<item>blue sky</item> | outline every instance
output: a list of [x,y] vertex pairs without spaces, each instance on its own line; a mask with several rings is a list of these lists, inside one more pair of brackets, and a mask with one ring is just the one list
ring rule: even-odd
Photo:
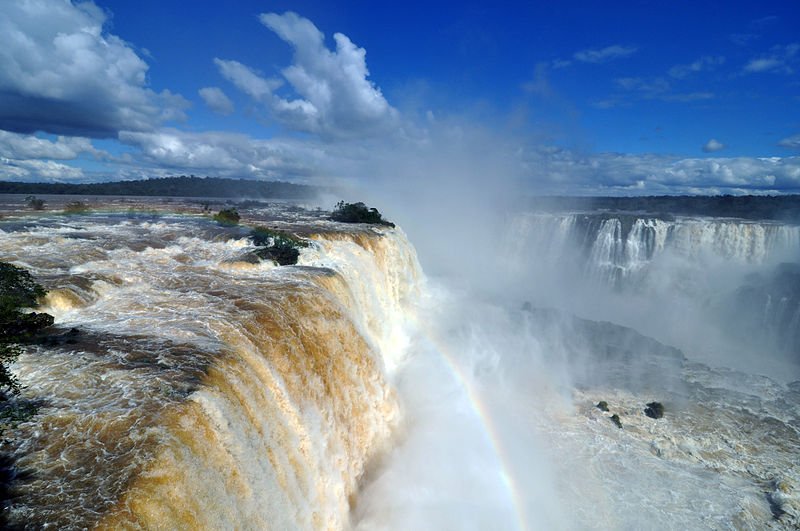
[[378,5],[368,2],[232,2],[21,0],[0,12],[0,179],[82,181],[182,174],[213,175],[320,183],[359,180],[368,174],[391,180],[397,157],[418,159],[444,169],[448,161],[431,158],[446,151],[452,157],[474,157],[476,144],[504,161],[502,170],[534,191],[549,193],[780,193],[800,191],[800,10],[790,2],[715,3],[675,2],[569,3],[491,3]]

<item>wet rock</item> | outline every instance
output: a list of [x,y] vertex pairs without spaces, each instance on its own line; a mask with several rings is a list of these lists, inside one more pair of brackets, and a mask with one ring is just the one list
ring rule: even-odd
[[618,428],[622,429],[622,424],[620,418],[618,414],[615,414],[610,417],[610,419]]
[[609,410],[608,405],[606,401],[601,401],[595,406],[599,409],[604,412],[608,412]]
[[261,260],[257,254],[253,252],[247,252],[235,258],[232,262],[243,262],[251,264],[259,264]]
[[42,345],[52,347],[68,344],[73,345],[78,343],[78,339],[81,334],[80,330],[76,328],[72,328],[65,332],[54,334],[50,334],[40,337],[37,342]]
[[645,415],[651,418],[656,419],[662,418],[664,414],[664,408],[662,404],[658,402],[652,402],[645,405],[647,406],[644,411]]

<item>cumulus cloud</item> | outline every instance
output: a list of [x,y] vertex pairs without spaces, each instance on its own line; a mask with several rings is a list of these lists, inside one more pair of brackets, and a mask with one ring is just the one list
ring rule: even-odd
[[98,160],[110,160],[111,156],[107,152],[96,149],[89,138],[60,136],[52,139],[33,135],[24,135],[0,130],[0,179],[9,179],[33,181],[37,179],[55,181],[83,179],[85,176],[82,170],[71,165],[55,161],[72,161],[86,154]]
[[95,149],[89,138],[58,136],[55,141],[31,135],[23,135],[0,130],[0,156],[9,159],[46,159],[69,160],[77,158],[81,153],[87,153],[97,157],[104,156],[105,152]]
[[712,138],[707,143],[703,145],[702,150],[707,153],[717,152],[725,148],[724,144]]
[[259,140],[241,134],[218,132],[189,133],[175,129],[166,129],[154,132],[120,132],[119,140],[138,149],[138,153],[132,163],[185,173],[197,173],[219,176],[291,180],[304,180],[327,171],[322,161],[327,157],[325,150],[311,142],[288,140]]
[[628,154],[604,153],[585,155],[557,148],[538,148],[526,153],[525,162],[533,177],[536,188],[544,192],[559,194],[613,195],[727,193],[797,193],[800,189],[800,157],[738,158],[715,158],[699,159],[650,154]]
[[578,61],[595,64],[608,62],[617,59],[626,57],[635,53],[639,49],[634,46],[611,45],[604,48],[596,49],[586,49],[574,53],[573,58]]
[[0,179],[20,181],[58,181],[81,180],[84,176],[83,171],[79,168],[60,163],[54,161],[34,160],[14,160],[0,157]]
[[796,134],[783,139],[777,144],[782,147],[791,149],[800,150],[800,134]]
[[[389,130],[397,118],[397,112],[386,100],[378,87],[368,79],[369,72],[366,65],[366,50],[358,47],[346,36],[340,33],[334,33],[335,50],[328,49],[324,41],[324,36],[311,21],[291,12],[280,15],[273,13],[260,15],[260,21],[294,49],[293,63],[281,71],[283,79],[265,78],[253,69],[236,61],[215,59],[215,63],[223,76],[248,95],[264,104],[276,120],[290,129],[316,134],[328,138],[345,138]],[[288,81],[288,96],[277,92]]]
[[691,63],[687,64],[676,65],[669,69],[669,74],[670,76],[677,79],[682,79],[699,72],[712,69],[725,63],[725,58],[721,56],[704,56]]
[[147,87],[147,65],[124,40],[102,31],[107,17],[91,0],[77,3],[66,0],[29,0],[20,2],[5,2],[0,13],[0,35],[4,36],[0,52],[0,129],[23,133],[42,131],[58,134],[95,137],[112,137],[120,130],[148,130],[166,120],[182,119],[188,103],[180,96],[167,91],[156,93]]
[[228,115],[234,112],[234,108],[233,103],[221,89],[217,87],[206,87],[200,89],[198,93],[208,107],[214,112],[224,115]]

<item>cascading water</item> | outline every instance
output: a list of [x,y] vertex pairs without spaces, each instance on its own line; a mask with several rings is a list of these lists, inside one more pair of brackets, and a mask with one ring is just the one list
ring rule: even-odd
[[619,288],[642,281],[662,258],[682,259],[700,268],[709,263],[728,261],[746,264],[762,264],[766,262],[797,259],[800,254],[800,227],[775,223],[715,219],[681,218],[669,220],[631,214],[551,214],[529,213],[516,216],[510,220],[509,245],[523,261],[542,261],[563,267],[565,258],[584,261],[583,273]]
[[[769,265],[792,258],[800,243],[797,227],[744,222],[609,216],[524,214],[511,221],[500,269],[486,271],[485,282],[513,289],[477,293],[422,275],[414,250],[400,230],[333,224],[310,210],[272,208],[243,210],[245,219],[291,230],[311,242],[294,267],[252,261],[246,229],[224,228],[194,215],[117,213],[80,216],[6,217],[0,224],[0,258],[25,267],[52,290],[44,304],[60,327],[81,330],[60,345],[31,347],[15,367],[30,398],[42,400],[38,415],[19,426],[6,445],[21,472],[8,513],[11,524],[29,528],[360,529],[588,529],[791,528],[800,524],[800,417],[800,385],[697,362],[694,356],[608,321],[645,316],[657,337],[668,324],[669,290],[689,294],[707,312],[714,301],[691,290],[751,275],[732,296],[755,300],[766,294],[774,311],[758,315],[792,325],[794,315],[776,298],[794,269],[763,273]],[[667,413],[657,421],[644,415],[645,403],[660,400]],[[715,281],[701,274],[711,263],[732,269]],[[589,320],[538,305],[554,301]],[[639,303],[659,294],[660,313]],[[619,301],[634,301],[630,315]],[[607,401],[607,413],[594,405]]]
[[41,219],[33,226],[8,226],[0,236],[0,255],[25,266],[52,289],[43,309],[55,315],[58,326],[82,330],[74,344],[52,349],[38,346],[19,360],[17,368],[31,398],[45,401],[37,418],[19,428],[16,466],[33,471],[29,479],[19,482],[10,522],[24,526],[180,528],[340,529],[348,526],[350,504],[369,461],[385,449],[400,415],[395,392],[387,381],[387,368],[403,356],[402,324],[419,275],[415,254],[401,232],[351,229],[341,233],[321,224],[299,266],[283,268],[240,261],[251,245],[246,239],[202,220],[170,216],[149,220],[126,215]]
[[[543,288],[532,287],[526,295],[552,306],[564,306],[566,299],[571,310],[594,318],[609,317],[686,348],[694,346],[685,339],[704,341],[701,350],[721,350],[717,336],[739,336],[734,342],[767,343],[795,361],[800,352],[794,317],[800,309],[800,302],[795,294],[797,282],[783,272],[783,282],[754,279],[754,275],[776,277],[792,263],[800,263],[800,226],[767,221],[763,222],[716,218],[650,216],[646,214],[614,214],[602,213],[523,213],[511,218],[508,236],[509,260],[505,268],[518,277],[527,269],[537,278],[551,279],[542,283]],[[553,278],[560,289],[547,292],[547,287]],[[665,306],[673,308],[668,321],[661,310]]]

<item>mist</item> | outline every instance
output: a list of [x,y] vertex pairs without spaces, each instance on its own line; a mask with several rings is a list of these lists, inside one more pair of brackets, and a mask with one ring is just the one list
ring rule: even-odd
[[[370,156],[364,165],[350,170],[361,177],[343,193],[346,200],[364,200],[400,226],[416,248],[426,276],[425,297],[406,324],[411,341],[394,377],[405,415],[395,448],[374,465],[364,482],[353,516],[356,529],[573,529],[600,522],[601,527],[652,523],[647,510],[603,510],[616,461],[597,466],[597,450],[576,449],[562,434],[592,438],[578,422],[590,421],[591,429],[613,430],[608,415],[599,413],[593,405],[610,397],[631,402],[627,415],[640,415],[646,401],[658,399],[675,413],[691,411],[695,384],[687,380],[687,367],[720,367],[788,382],[800,377],[795,353],[775,348],[766,336],[756,334],[743,341],[734,335],[725,302],[754,274],[767,274],[782,261],[796,257],[797,244],[775,245],[760,255],[752,244],[735,241],[731,252],[723,241],[687,239],[684,247],[665,244],[655,252],[637,248],[634,240],[604,242],[599,234],[580,233],[553,214],[532,214],[527,202],[537,185],[523,179],[527,169],[520,154],[527,139],[468,123],[428,124],[422,139],[397,141]],[[652,469],[626,469],[632,484],[660,493],[671,483],[653,484]],[[733,491],[720,494],[719,505],[730,507]],[[622,254],[631,255],[622,266],[613,262]],[[699,493],[707,488],[700,479],[693,486]]]

